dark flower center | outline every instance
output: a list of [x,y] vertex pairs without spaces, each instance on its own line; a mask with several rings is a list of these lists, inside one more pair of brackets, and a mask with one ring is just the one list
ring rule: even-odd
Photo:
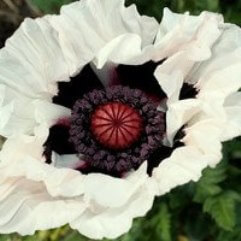
[[94,136],[102,145],[112,149],[116,149],[116,150],[128,148],[135,142],[139,139],[143,126],[142,122],[143,122],[141,117],[137,110],[125,104],[118,102],[112,102],[101,106],[96,109],[91,118],[91,130]]
[[[117,84],[122,85],[103,90],[105,89],[99,77],[89,64],[84,67],[78,75],[71,77],[71,81],[67,82],[58,82],[58,94],[53,97],[53,103],[72,109],[72,117],[64,117],[59,120],[50,128],[48,138],[44,145],[44,155],[46,159],[46,163],[52,163],[52,153],[53,151],[60,155],[72,154],[79,155],[81,160],[86,164],[77,167],[80,172],[87,173],[99,172],[119,177],[123,174],[122,173],[131,169],[137,169],[143,161],[147,161],[148,167],[148,174],[151,175],[153,169],[159,165],[162,160],[170,156],[173,150],[177,147],[183,145],[179,138],[183,133],[182,128],[174,139],[174,147],[169,147],[162,145],[162,140],[165,133],[165,114],[157,110],[157,106],[161,103],[164,107],[167,97],[156,80],[153,73],[158,65],[162,64],[165,60],[156,63],[151,61],[144,64],[136,66],[124,65],[118,65],[112,69],[111,80],[112,85]],[[181,99],[194,98],[198,91],[191,85],[183,83],[179,98]],[[128,112],[134,117],[131,121],[123,122],[122,109],[123,115]],[[103,111],[110,110],[109,115],[103,120],[98,112]],[[135,126],[133,123],[134,118]]]
[[142,162],[148,159],[155,150],[162,145],[162,141],[165,131],[165,125],[164,114],[156,109],[155,104],[150,101],[143,92],[137,89],[131,89],[127,87],[117,86],[103,90],[95,90],[85,95],[83,99],[77,100],[73,108],[72,113],[70,131],[70,140],[74,145],[77,152],[82,155],[84,154],[86,158],[86,162],[90,165],[99,169],[113,173],[121,173],[129,170],[138,168]]

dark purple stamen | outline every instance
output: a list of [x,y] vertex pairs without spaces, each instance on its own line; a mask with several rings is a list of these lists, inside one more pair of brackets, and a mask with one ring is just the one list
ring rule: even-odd
[[[85,155],[89,164],[94,167],[112,173],[119,173],[138,168],[143,161],[147,160],[151,153],[161,146],[162,139],[165,131],[165,126],[164,113],[157,111],[155,106],[146,96],[143,92],[137,89],[131,89],[127,87],[115,86],[116,87],[109,88],[105,91],[101,90],[95,90],[84,96],[83,100],[78,100],[73,107],[70,131],[70,140],[75,146],[77,152]],[[140,116],[144,127],[141,135],[133,144],[121,149],[106,145],[99,141],[92,129],[91,122],[92,116],[96,109],[109,103],[119,103],[134,109]]]
[[[159,165],[162,160],[168,157],[176,146],[182,145],[177,134],[175,140],[175,144],[173,148],[166,147],[160,144],[162,140],[162,136],[164,132],[165,126],[164,120],[165,118],[164,114],[157,111],[156,107],[158,103],[163,102],[167,98],[154,76],[154,72],[157,66],[161,64],[164,60],[157,63],[151,61],[138,66],[118,65],[113,71],[115,74],[111,83],[117,83],[122,85],[121,89],[124,93],[125,98],[121,97],[114,89],[105,95],[105,91],[92,91],[95,90],[103,90],[104,88],[97,76],[89,64],[84,67],[79,74],[74,77],[68,82],[58,82],[58,86],[59,90],[58,95],[54,96],[53,101],[55,103],[72,109],[77,100],[83,99],[83,109],[89,105],[89,110],[84,112],[84,116],[91,115],[100,103],[109,103],[114,100],[124,103],[139,111],[142,119],[144,120],[142,132],[139,138],[129,146],[122,150],[116,150],[109,148],[102,144],[97,139],[89,125],[85,124],[84,128],[78,134],[79,139],[88,132],[90,139],[88,141],[95,144],[93,147],[87,146],[87,150],[81,143],[77,143],[80,153],[84,150],[90,152],[86,154],[86,165],[79,170],[83,173],[88,173],[99,172],[120,177],[123,170],[136,169],[148,156],[148,173],[151,175],[153,168]],[[73,142],[69,142],[70,134],[70,119],[63,118],[50,128],[50,134],[44,146],[45,148],[44,154],[47,163],[51,163],[52,150],[60,155],[65,154],[77,154],[76,147]],[[193,86],[185,83],[182,87],[180,94],[180,99],[194,98],[198,92]],[[161,134],[154,136],[158,129],[154,127],[159,122],[150,118],[154,112],[161,116],[160,117],[162,128]],[[123,86],[127,86],[133,89],[138,89],[134,96]],[[154,104],[155,108],[149,110],[146,102]],[[151,148],[157,144],[158,142],[158,147]],[[119,162],[116,162],[117,155]],[[150,123],[145,120],[150,119]],[[91,117],[88,121],[90,124]],[[148,99],[152,99],[151,103]],[[141,89],[145,94],[140,91]]]
[[120,82],[122,86],[123,85],[131,87],[129,88],[134,88],[139,89],[146,93],[148,97],[152,99],[154,101],[160,102],[162,100],[166,98],[166,95],[161,88],[154,75],[155,69],[165,61],[165,59],[158,62],[156,62],[150,61],[144,64],[140,65],[120,65],[116,68],[116,72]]

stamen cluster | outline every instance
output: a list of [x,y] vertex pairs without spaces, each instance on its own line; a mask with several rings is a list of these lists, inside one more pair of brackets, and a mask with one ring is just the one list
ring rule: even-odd
[[70,133],[70,140],[74,145],[77,152],[82,155],[84,154],[89,165],[93,167],[108,173],[121,173],[129,170],[138,168],[157,148],[161,146],[162,141],[165,131],[165,126],[164,113],[157,110],[155,104],[151,102],[143,92],[138,89],[131,89],[127,87],[119,86],[115,86],[104,90],[96,90],[84,95],[81,100],[77,100],[72,111]]

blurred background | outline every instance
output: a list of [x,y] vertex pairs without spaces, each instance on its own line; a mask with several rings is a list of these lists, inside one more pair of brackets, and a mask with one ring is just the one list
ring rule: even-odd
[[[223,159],[216,169],[206,169],[201,180],[197,183],[192,183],[174,190],[169,194],[155,200],[154,207],[145,218],[136,219],[130,232],[115,241],[227,241],[241,241],[241,138],[239,138],[224,144],[223,153]],[[160,21],[162,17],[162,9],[166,6],[176,12],[181,12],[189,11],[193,14],[198,14],[204,10],[222,13],[226,21],[241,25],[241,0],[126,0],[127,5],[135,3],[142,14],[154,16]],[[3,47],[6,39],[13,34],[13,33],[25,17],[36,17],[51,13],[58,13],[61,6],[73,1],[71,0],[0,0],[0,47]],[[6,235],[0,235],[0,241],[91,241],[66,226],[58,229],[47,231],[40,231],[32,236],[21,237],[16,234]]]

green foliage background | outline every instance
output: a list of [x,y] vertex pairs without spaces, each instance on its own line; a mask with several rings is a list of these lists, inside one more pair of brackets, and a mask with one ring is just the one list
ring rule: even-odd
[[[201,180],[197,183],[192,183],[174,190],[170,193],[156,200],[153,208],[145,218],[140,218],[135,221],[132,228],[129,233],[124,235],[115,241],[218,241],[241,241],[241,187],[240,183],[241,177],[241,140],[240,138],[224,144],[223,153],[224,153],[222,162],[214,169],[206,169]],[[235,23],[241,25],[241,0],[127,0],[127,4],[135,3],[141,13],[153,16],[160,20],[162,16],[162,9],[166,6],[177,12],[189,11],[194,14],[198,14],[203,10],[207,10],[224,13],[226,21]],[[32,236],[21,237],[16,234],[0,236],[0,241],[91,241],[66,226],[59,229],[48,231],[41,231]],[[71,2],[71,0],[31,0],[34,5],[43,13],[54,13],[58,12],[61,5]]]

